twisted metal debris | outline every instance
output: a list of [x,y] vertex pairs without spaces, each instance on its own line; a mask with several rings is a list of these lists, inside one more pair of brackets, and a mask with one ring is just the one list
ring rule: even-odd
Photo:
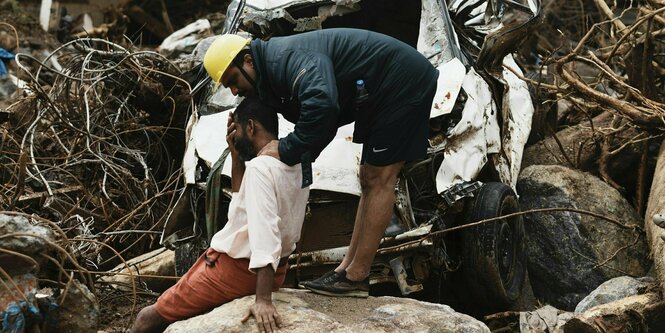
[[24,54],[17,55],[16,62],[30,79],[27,97],[7,108],[11,115],[6,127],[0,126],[0,160],[0,210],[12,210],[36,215],[55,222],[72,239],[95,239],[99,242],[75,241],[77,253],[91,265],[108,267],[117,263],[117,256],[100,244],[109,245],[124,256],[133,256],[153,245],[177,186],[184,147],[184,130],[191,104],[189,83],[179,77],[181,71],[178,66],[155,52],[133,51],[102,39],[86,38],[66,43],[54,51],[43,62]]

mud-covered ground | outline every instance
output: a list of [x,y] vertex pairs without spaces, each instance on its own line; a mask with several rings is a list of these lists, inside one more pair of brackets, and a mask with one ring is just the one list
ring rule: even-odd
[[157,299],[159,295],[155,293],[140,292],[136,294],[136,298],[133,297],[132,293],[124,292],[115,290],[109,287],[98,289],[96,294],[98,298],[100,307],[100,325],[99,330],[108,333],[123,333],[130,327],[137,313],[144,307],[153,304]]

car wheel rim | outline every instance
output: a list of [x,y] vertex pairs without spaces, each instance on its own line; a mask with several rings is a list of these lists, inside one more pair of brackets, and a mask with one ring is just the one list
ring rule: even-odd
[[513,233],[512,229],[507,221],[503,220],[499,228],[498,249],[499,273],[501,276],[501,280],[507,288],[510,284],[510,279],[512,271],[513,261],[515,258],[515,251],[513,239]]

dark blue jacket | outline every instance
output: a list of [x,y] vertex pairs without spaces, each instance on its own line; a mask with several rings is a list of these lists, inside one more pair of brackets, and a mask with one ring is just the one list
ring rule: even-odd
[[[435,87],[438,73],[428,60],[412,47],[394,38],[381,34],[363,30],[339,28],[319,30],[285,37],[275,37],[267,41],[253,40],[250,46],[257,75],[257,90],[261,99],[275,106],[284,117],[295,124],[295,131],[279,141],[280,160],[289,165],[313,161],[334,137],[338,127],[355,121],[354,142],[363,142],[372,126],[401,116],[396,106],[405,105],[420,101],[424,94]],[[353,104],[356,93],[355,81],[363,79],[370,96],[362,109],[355,108]]]

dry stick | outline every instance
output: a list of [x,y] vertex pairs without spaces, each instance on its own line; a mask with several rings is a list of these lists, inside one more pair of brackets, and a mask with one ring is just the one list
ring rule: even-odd
[[655,135],[649,136],[642,138],[642,136],[646,136],[647,135],[643,132],[639,132],[638,134],[624,143],[619,147],[613,150],[609,151],[610,156],[612,156],[616,155],[626,148],[630,145],[633,144],[642,143],[645,141],[656,138],[662,137],[664,135]]
[[174,29],[169,17],[166,5],[164,0],[161,0],[161,5],[162,9],[161,14],[162,14],[162,18],[166,27],[169,31],[171,33],[175,32],[174,31]]
[[[590,257],[578,251],[574,248],[570,250],[579,256],[589,261],[589,262],[593,262],[598,263],[598,260]],[[603,267],[613,270],[627,276],[636,277],[627,272],[615,267],[605,264]]]
[[15,192],[11,202],[7,210],[13,210],[20,197],[20,196],[24,189],[27,160],[28,156],[26,152],[22,152],[19,158],[18,165],[19,170],[18,171],[18,179]]
[[[59,304],[59,306],[62,306],[63,305],[67,295],[72,282],[74,279],[74,272],[71,272],[70,276],[69,274],[69,279],[63,291]],[[84,293],[81,294],[84,295]]]
[[620,251],[624,250],[628,248],[636,245],[640,237],[640,233],[636,233],[636,236],[633,242],[633,243],[624,246],[618,249],[611,255],[601,262],[595,265],[594,268],[595,269],[602,266],[605,266],[608,262],[616,257]]
[[556,134],[552,129],[548,127],[548,130],[560,149],[561,153],[572,168],[578,168],[579,166],[574,164],[573,162],[568,155],[563,145]]
[[583,152],[584,147],[587,143],[589,140],[593,140],[592,145],[595,144],[596,144],[596,140],[594,138],[594,133],[592,133],[592,135],[585,139],[581,141],[579,145],[578,150],[576,161],[578,168],[581,167],[582,152]]
[[603,110],[603,108],[598,106],[595,102],[593,105],[587,105],[590,104],[584,101],[580,101],[576,98],[569,96],[566,100],[570,101],[573,105],[577,107],[577,111],[578,111],[584,114],[589,122],[589,126],[592,132],[592,135],[595,134],[595,126],[593,122],[593,116],[585,109],[595,109],[597,108]]
[[615,17],[612,11],[604,0],[594,0],[597,6],[617,28],[619,33],[623,36],[624,34],[623,30],[627,29],[627,28],[623,22],[618,18]]
[[[600,70],[601,74],[605,74],[611,81],[633,93],[639,95],[635,97],[641,97],[641,91],[638,89],[627,84],[610,69],[608,65],[601,60],[594,54],[590,50],[588,53],[590,60],[583,57],[579,57],[578,59],[595,66]],[[640,101],[647,104],[648,99],[645,98]]]
[[503,319],[505,318],[516,317],[520,316],[521,312],[519,311],[504,311],[506,312],[501,312],[488,315],[484,316],[485,323],[488,320]]
[[534,85],[550,90],[557,91],[562,91],[565,90],[557,86],[544,83],[526,77],[510,66],[506,65],[503,65],[503,67],[511,72],[521,80],[531,84]]
[[591,88],[571,75],[564,67],[565,63],[557,63],[556,67],[559,74],[562,78],[580,93],[585,95],[599,103],[605,104],[609,107],[613,108],[633,122],[647,128],[656,128],[663,125],[662,124],[665,120],[663,117],[652,113],[651,110],[641,107],[635,106],[628,102],[620,100],[602,93],[596,90]]
[[491,333],[508,333],[513,332],[513,329],[509,326],[505,327],[504,327],[496,329],[491,331]]
[[[111,272],[97,271],[90,271],[90,273],[100,275],[104,275],[113,276],[117,275],[124,276],[132,276],[138,278],[146,278],[167,279],[178,280],[182,277],[174,276],[155,275],[136,273]],[[111,283],[113,282],[99,281],[96,283]],[[75,271],[77,270],[68,269],[68,271]],[[129,268],[128,271],[132,271]]]
[[[598,167],[601,178],[607,182],[611,186],[619,191],[619,192],[624,193],[625,189],[613,180],[609,174],[608,169],[609,159],[610,155],[609,152],[609,148],[611,144],[612,135],[607,135],[603,138],[603,142],[601,146],[601,151],[598,163]],[[611,128],[617,128],[621,121],[621,118],[615,115],[613,120],[611,124]]]
[[614,46],[610,54],[606,57],[605,62],[608,62],[614,55],[618,50],[618,49],[627,39],[627,37],[632,35],[632,33],[636,31],[642,23],[663,12],[665,12],[665,7],[664,7],[652,12],[641,18],[634,23],[626,34],[622,36]]
[[[660,23],[663,24],[665,24],[665,18],[664,18],[660,16],[654,16],[654,19]],[[648,14],[652,12],[652,11],[646,9],[642,6],[639,6],[639,11],[643,13],[644,14]]]
[[642,152],[640,160],[640,164],[638,170],[635,193],[637,212],[640,216],[644,216],[645,212],[646,205],[645,201],[646,187],[646,171],[648,163],[648,157],[649,147],[650,143],[648,138],[642,145]]
[[[642,91],[647,91],[645,92],[650,93],[651,84],[654,84],[650,80],[646,80],[650,77],[649,72],[651,60],[649,54],[649,50],[651,46],[651,42],[652,38],[648,38],[651,34],[653,18],[649,20],[648,19],[647,28],[644,36],[645,38],[642,57],[643,55],[641,70],[642,87],[643,87]],[[652,98],[655,96],[645,96],[648,98]]]

